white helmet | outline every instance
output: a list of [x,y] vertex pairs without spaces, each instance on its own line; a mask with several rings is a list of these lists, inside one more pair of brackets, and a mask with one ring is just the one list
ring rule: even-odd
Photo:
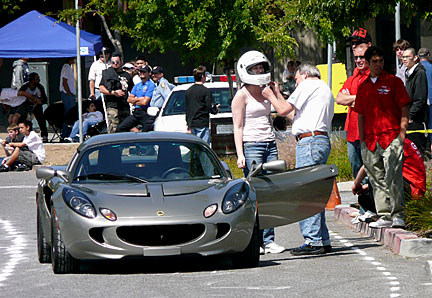
[[[249,51],[243,54],[238,61],[237,66],[237,70],[240,80],[244,83],[254,85],[265,85],[270,83],[271,79],[270,68],[271,64],[265,55],[260,52],[253,50],[255,51]],[[254,65],[262,64],[264,67],[264,73],[260,74],[252,74],[251,69]]]

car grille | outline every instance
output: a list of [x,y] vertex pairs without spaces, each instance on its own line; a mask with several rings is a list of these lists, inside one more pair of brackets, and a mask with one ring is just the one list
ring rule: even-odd
[[189,242],[197,238],[203,234],[205,230],[205,226],[202,224],[192,224],[186,225],[163,225],[141,226],[125,226],[117,228],[117,236],[123,241],[134,245],[147,246],[165,246],[178,245]]

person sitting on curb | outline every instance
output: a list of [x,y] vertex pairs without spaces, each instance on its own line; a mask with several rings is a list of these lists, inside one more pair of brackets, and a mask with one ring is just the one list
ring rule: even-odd
[[[83,122],[82,123],[82,127],[83,136],[85,137],[87,133],[89,127],[93,125],[103,121],[103,116],[101,112],[96,110],[96,106],[94,103],[90,103],[87,109],[88,112],[83,114],[82,117]],[[67,142],[79,142],[79,120],[77,120],[74,124],[72,131],[69,137],[65,138],[66,143]]]
[[7,129],[8,133],[8,137],[6,137],[6,139],[1,141],[1,146],[3,147],[6,157],[9,157],[13,152],[13,148],[8,145],[9,143],[14,142],[22,142],[24,138],[24,136],[19,132],[19,128],[17,124],[11,124]]
[[[426,189],[426,172],[422,155],[420,151],[412,141],[406,138],[404,142],[404,154],[403,169],[404,189],[409,191],[405,191],[405,200],[410,198],[415,199],[419,199],[424,196]],[[366,175],[366,172],[363,165],[359,171],[357,176],[353,184],[352,189],[353,194],[359,195],[359,204],[364,208],[372,212],[376,213],[375,203],[372,195],[372,191],[369,191],[369,195],[363,197],[362,195],[370,190],[370,185],[361,183]],[[377,216],[370,218],[359,218],[360,221],[368,222],[376,220]]]
[[20,169],[23,170],[30,170],[33,165],[42,164],[44,161],[46,156],[44,147],[41,139],[37,133],[32,130],[32,121],[28,121],[19,124],[19,128],[20,132],[25,136],[22,142],[13,142],[9,143],[10,147],[14,148],[13,152],[10,157],[6,158],[3,163],[0,167],[0,172],[7,172],[11,170],[11,166],[15,163],[20,163],[26,166]]

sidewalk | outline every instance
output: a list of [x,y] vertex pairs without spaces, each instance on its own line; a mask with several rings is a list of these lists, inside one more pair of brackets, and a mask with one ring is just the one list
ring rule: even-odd
[[368,223],[361,222],[357,224],[351,224],[352,215],[358,213],[358,209],[351,207],[349,207],[351,203],[357,202],[357,198],[351,192],[351,188],[352,182],[344,182],[342,183],[338,183],[338,187],[342,202],[341,205],[336,206],[334,213],[334,218],[347,225],[352,229],[362,234],[372,237],[383,244],[387,248],[396,254],[406,257],[432,257],[432,239],[417,237],[414,233],[398,228],[381,228],[383,229],[370,228]]

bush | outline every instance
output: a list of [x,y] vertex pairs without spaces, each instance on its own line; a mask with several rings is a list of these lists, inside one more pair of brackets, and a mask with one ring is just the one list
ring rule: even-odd
[[347,150],[347,140],[339,136],[333,135],[331,139],[332,147],[330,155],[327,164],[334,164],[338,167],[339,173],[337,178],[337,182],[352,181],[353,179],[351,165],[349,161]]

